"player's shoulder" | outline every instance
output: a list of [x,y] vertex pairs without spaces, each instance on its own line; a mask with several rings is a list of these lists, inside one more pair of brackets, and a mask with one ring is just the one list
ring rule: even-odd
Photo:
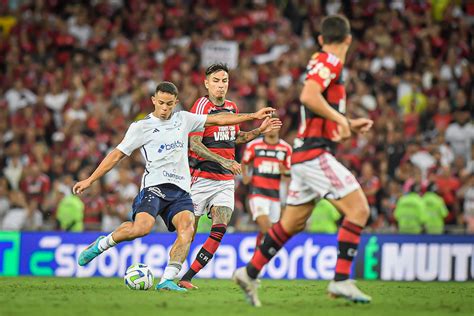
[[236,103],[230,100],[226,99],[224,105],[224,107],[228,109],[232,109],[236,111],[237,112],[238,112],[238,108],[236,104]]
[[195,102],[190,112],[197,114],[207,114],[205,111],[206,107],[208,107],[210,103],[209,99],[205,96],[198,98]]
[[310,60],[310,61],[317,62],[321,62],[330,66],[335,67],[339,67],[342,65],[341,61],[338,57],[333,54],[322,51],[313,54]]
[[292,149],[292,147],[289,143],[282,139],[279,140],[279,145],[284,147],[288,149]]

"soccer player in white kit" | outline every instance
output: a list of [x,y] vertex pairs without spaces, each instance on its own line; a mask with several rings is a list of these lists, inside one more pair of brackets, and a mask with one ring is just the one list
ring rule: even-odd
[[178,236],[171,249],[169,261],[157,289],[167,290],[186,291],[174,284],[173,279],[177,276],[188,253],[194,233],[194,225],[193,204],[189,193],[191,180],[188,162],[188,133],[203,130],[205,126],[218,125],[231,125],[255,119],[263,119],[272,115],[273,109],[267,108],[251,114],[198,115],[183,111],[172,113],[178,101],[178,91],[175,85],[169,82],[162,82],[157,86],[155,94],[151,98],[155,110],[144,118],[131,124],[123,140],[112,152],[107,155],[90,177],[74,185],[73,190],[74,194],[80,194],[108,172],[126,156],[130,156],[134,150],[139,148],[146,162],[145,171],[142,178],[141,189],[133,204],[133,221],[124,222],[113,232],[107,236],[101,236],[81,253],[77,263],[82,266],[89,262],[106,250],[121,242],[135,239],[149,234],[154,226],[156,216],[161,215],[170,232],[176,230]]

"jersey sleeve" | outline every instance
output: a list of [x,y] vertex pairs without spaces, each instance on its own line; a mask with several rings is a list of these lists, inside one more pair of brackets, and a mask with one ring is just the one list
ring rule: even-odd
[[255,149],[254,151],[255,145],[254,147],[252,143],[246,145],[243,156],[242,161],[243,164],[249,164],[249,162],[253,160],[255,156]]
[[[203,114],[202,100],[202,98],[199,98],[194,104],[190,111],[190,113],[197,114]],[[199,136],[203,137],[203,130],[201,131],[195,131],[190,133],[189,136]]]
[[307,69],[306,80],[312,80],[318,83],[322,87],[323,91],[330,85],[332,81],[337,79],[339,77],[342,70],[342,65],[336,57],[332,55],[329,55],[317,53],[313,55],[308,64]]
[[207,118],[207,115],[197,114],[192,113],[184,111],[182,111],[182,115],[184,116],[184,121],[186,122],[187,132],[190,133],[197,132],[201,132],[201,135],[204,130],[204,126],[206,122]]
[[126,133],[124,138],[120,144],[116,148],[128,156],[130,156],[132,152],[136,149],[140,147],[144,144],[144,139],[142,130],[141,126],[139,122],[133,122],[130,126]]

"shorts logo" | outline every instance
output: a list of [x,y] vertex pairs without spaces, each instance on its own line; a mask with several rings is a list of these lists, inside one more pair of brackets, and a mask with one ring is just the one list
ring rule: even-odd
[[150,192],[159,197],[160,198],[164,198],[167,196],[157,187],[152,187],[148,189],[149,191]]

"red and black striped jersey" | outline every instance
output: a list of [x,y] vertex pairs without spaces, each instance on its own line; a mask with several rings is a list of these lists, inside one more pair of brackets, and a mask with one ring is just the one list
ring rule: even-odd
[[285,141],[280,139],[278,144],[272,145],[265,142],[263,138],[259,138],[247,144],[242,161],[243,164],[251,164],[253,168],[250,196],[260,196],[274,200],[279,201],[280,181],[281,180],[280,165],[281,163],[286,169],[290,169],[292,150],[291,146]]
[[[330,140],[334,132],[338,130],[335,122],[322,117],[314,113],[304,105],[301,105],[301,118],[297,136],[294,141],[292,160],[292,164],[295,164],[314,159],[324,152],[333,152],[336,146],[336,144]],[[344,115],[346,109],[346,95],[344,83],[342,77],[343,64],[335,55],[324,52],[320,52],[314,54],[310,60],[307,69],[306,80],[314,80],[321,86],[324,97],[329,105]]]
[[[202,136],[202,142],[210,151],[219,155],[227,159],[235,160],[235,142],[237,134],[239,131],[239,125],[233,125],[231,126],[209,126],[205,128],[203,132],[190,133],[189,136],[198,135]],[[234,176],[231,171],[223,167],[218,163],[206,160],[190,150],[189,153],[189,164],[192,177],[199,177],[217,180],[233,180]],[[198,114],[215,114],[224,112],[239,113],[238,109],[235,103],[225,99],[224,105],[218,106],[214,105],[206,96],[198,99],[192,107],[191,112]]]

